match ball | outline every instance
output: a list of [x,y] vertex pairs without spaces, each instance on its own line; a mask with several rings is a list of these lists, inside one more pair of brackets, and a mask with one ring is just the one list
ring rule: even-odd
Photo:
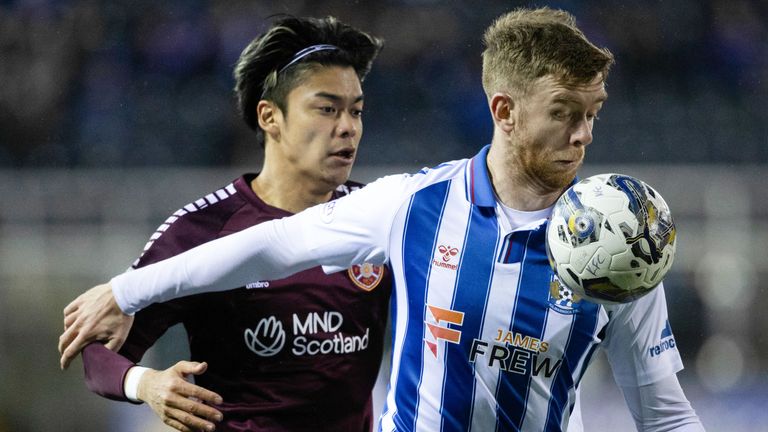
[[595,303],[612,304],[631,302],[649,293],[661,282],[673,263],[676,245],[676,231],[670,210],[661,195],[645,183],[630,176],[618,174],[601,174],[584,179],[570,187],[556,202],[547,230],[547,252],[550,263],[559,282],[572,290],[577,295]]

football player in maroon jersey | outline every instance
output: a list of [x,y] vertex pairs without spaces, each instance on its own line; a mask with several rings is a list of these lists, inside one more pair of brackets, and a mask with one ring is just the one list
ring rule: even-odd
[[[195,295],[155,305],[136,314],[131,332],[117,354],[99,342],[88,346],[83,352],[86,383],[92,391],[112,399],[148,403],[165,423],[179,430],[284,431],[320,430],[369,431],[373,423],[371,394],[380,364],[391,282],[385,268],[367,264],[328,276],[318,267],[281,280],[255,281],[238,290],[211,294]],[[263,167],[259,174],[247,174],[177,211],[160,226],[132,267],[137,268],[171,257],[206,242],[271,219],[280,218],[342,196],[362,185],[348,181],[362,133],[363,92],[360,85],[382,45],[380,40],[329,17],[322,19],[287,17],[277,21],[245,48],[234,70],[237,98],[243,119],[255,132],[265,151]],[[182,361],[162,372],[135,365],[147,350],[169,327],[181,322],[187,331],[192,361]],[[184,379],[194,374],[195,384]]]

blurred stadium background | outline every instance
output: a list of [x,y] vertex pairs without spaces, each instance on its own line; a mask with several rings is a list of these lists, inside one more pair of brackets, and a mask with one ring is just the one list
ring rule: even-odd
[[[84,389],[79,359],[66,373],[58,370],[57,338],[61,330],[61,308],[81,291],[126,268],[140,252],[148,236],[171,212],[245,172],[259,170],[261,151],[235,113],[230,70],[244,45],[267,26],[274,13],[321,16],[331,14],[384,38],[388,42],[366,83],[365,134],[353,177],[366,182],[386,173],[410,171],[446,160],[471,156],[490,139],[491,127],[480,82],[481,33],[496,15],[525,2],[485,1],[390,0],[377,2],[312,0],[266,1],[172,1],[0,0],[0,196],[4,197],[0,209],[0,431],[164,430],[147,407],[107,402]],[[610,99],[601,115],[583,174],[613,171],[636,175],[660,190],[673,210],[679,230],[678,260],[666,282],[671,324],[687,368],[679,375],[687,393],[709,431],[768,431],[768,294],[768,188],[768,113],[768,3],[764,0],[609,1],[556,1],[539,3],[572,11],[589,37],[612,50],[618,60],[609,82]],[[583,412],[588,431],[632,431],[631,419],[603,358],[599,358],[585,381]],[[180,331],[174,329],[149,356],[150,364],[165,368],[185,354]]]

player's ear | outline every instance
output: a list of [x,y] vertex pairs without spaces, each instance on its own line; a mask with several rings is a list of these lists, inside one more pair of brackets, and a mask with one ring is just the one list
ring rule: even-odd
[[266,100],[260,100],[257,105],[256,109],[258,122],[260,127],[266,135],[268,135],[275,139],[279,139],[280,132],[279,119],[282,115],[281,111],[273,102]]
[[515,101],[509,94],[503,93],[494,93],[490,99],[489,103],[491,112],[495,125],[502,129],[505,132],[511,132],[514,128],[514,118],[513,113],[515,106]]

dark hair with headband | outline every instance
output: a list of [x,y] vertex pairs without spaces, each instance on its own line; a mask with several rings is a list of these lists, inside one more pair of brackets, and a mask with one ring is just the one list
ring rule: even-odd
[[263,146],[263,133],[259,127],[255,109],[260,99],[266,99],[275,103],[282,111],[286,111],[287,96],[291,89],[299,85],[306,76],[304,72],[318,66],[348,66],[354,69],[361,82],[370,70],[373,61],[383,45],[381,40],[343,23],[331,16],[319,19],[311,18],[284,17],[274,22],[268,31],[255,39],[244,49],[234,69],[235,90],[241,115],[250,128],[258,132],[260,141]]

